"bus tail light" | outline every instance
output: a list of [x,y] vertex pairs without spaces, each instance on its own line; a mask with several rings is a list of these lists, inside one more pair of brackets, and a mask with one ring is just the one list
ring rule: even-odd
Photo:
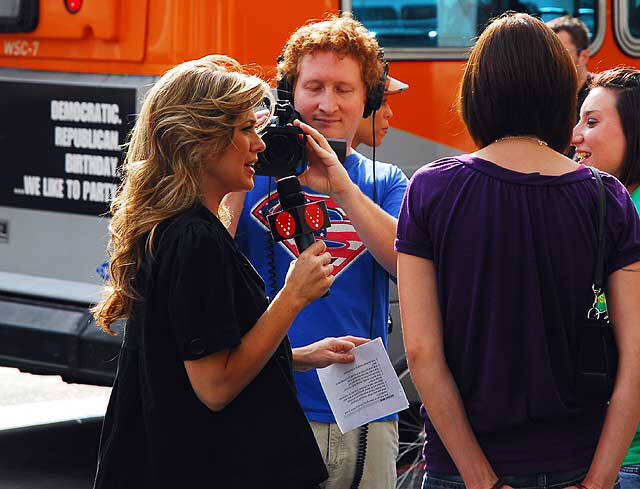
[[64,0],[64,3],[66,8],[70,13],[74,14],[78,12],[81,9],[82,5],[82,0]]

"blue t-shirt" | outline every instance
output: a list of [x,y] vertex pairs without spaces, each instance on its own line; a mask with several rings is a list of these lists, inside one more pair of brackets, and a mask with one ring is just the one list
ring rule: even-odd
[[[559,176],[525,174],[508,170],[480,158],[467,155],[442,159],[420,169],[411,179],[399,218],[396,250],[434,261],[446,359],[460,392],[468,419],[481,447],[498,474],[527,474],[570,470],[589,466],[599,437],[607,405],[585,406],[574,383],[572,358],[576,351],[576,325],[584,316],[593,299],[591,288],[597,243],[598,186],[588,167]],[[640,220],[625,188],[615,178],[603,173],[607,202],[607,273],[640,260]],[[427,470],[456,474],[457,470],[429,419],[425,418]]]
[[[329,336],[351,335],[374,338],[381,336],[386,345],[389,308],[389,273],[374,261],[352,224],[346,212],[329,197],[304,187],[308,201],[325,201],[331,220],[331,226],[322,232],[322,236],[333,259],[335,280],[329,297],[318,299],[302,310],[290,328],[289,335],[293,347],[304,346]],[[236,234],[236,242],[265,281],[268,293],[272,296],[282,287],[290,262],[298,255],[293,239],[274,244],[269,233],[266,214],[280,209],[274,178],[257,176],[253,190],[247,194]],[[390,215],[397,217],[407,184],[407,178],[397,166],[376,161],[376,202]],[[334,418],[320,384],[316,370],[295,373],[298,396],[308,419],[321,422],[335,422]],[[367,197],[373,198],[373,168],[371,160],[354,151],[346,157],[345,167],[351,179]],[[396,415],[383,419],[397,419]]]

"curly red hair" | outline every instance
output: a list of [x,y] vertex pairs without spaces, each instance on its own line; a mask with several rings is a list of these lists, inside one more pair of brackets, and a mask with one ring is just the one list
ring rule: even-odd
[[295,82],[299,71],[299,66],[304,56],[320,51],[331,51],[341,56],[351,56],[360,64],[362,77],[367,92],[373,90],[379,82],[384,70],[383,52],[374,36],[358,21],[354,19],[350,13],[345,13],[340,16],[331,13],[324,21],[310,21],[296,30],[290,37],[286,44],[278,64],[278,80],[287,77],[291,87],[295,86]]

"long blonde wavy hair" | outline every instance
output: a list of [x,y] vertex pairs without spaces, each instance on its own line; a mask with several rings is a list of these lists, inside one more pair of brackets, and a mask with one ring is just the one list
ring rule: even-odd
[[199,181],[200,171],[204,158],[222,154],[232,142],[234,131],[249,112],[260,106],[267,97],[272,103],[267,105],[273,108],[273,99],[268,85],[258,77],[248,75],[237,61],[225,56],[211,55],[197,60],[189,61],[176,66],[163,75],[147,94],[130,137],[123,169],[123,180],[111,204],[110,242],[108,247],[110,276],[102,300],[93,307],[92,312],[99,326],[109,334],[115,334],[110,327],[114,321],[129,318],[135,301],[142,299],[134,280],[146,253],[153,255],[153,244],[155,231],[161,222],[194,206],[201,197]]

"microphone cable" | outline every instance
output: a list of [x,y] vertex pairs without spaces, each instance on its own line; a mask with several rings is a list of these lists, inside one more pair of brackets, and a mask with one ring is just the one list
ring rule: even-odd
[[[375,121],[377,110],[374,110],[371,115],[372,119],[373,146],[372,155],[372,166],[373,192],[372,199],[375,205],[377,202],[377,193],[376,170],[376,128]],[[372,284],[371,311],[369,333],[369,338],[373,339],[374,318],[375,312],[375,299],[376,273],[376,261],[371,251],[369,251],[372,261]]]
[[268,177],[269,181],[267,191],[268,189],[266,204],[261,212],[264,220],[267,224],[267,228],[265,236],[266,240],[266,259],[267,267],[266,286],[271,295],[270,294],[269,303],[274,298],[278,291],[277,276],[277,272],[275,260],[275,245],[268,224],[268,215],[274,207],[270,204],[272,184],[272,177]]
[[[360,428],[356,458],[354,477],[350,489],[358,489],[364,473],[364,468],[366,460],[369,426],[369,422]],[[373,143],[372,158],[372,166],[373,192],[372,199],[375,205],[377,202],[376,161],[376,143],[375,118],[377,111],[375,110],[371,114],[372,120]],[[370,314],[369,338],[373,340],[373,333],[375,310],[376,261],[371,251],[369,251],[372,261],[371,316]]]
[[363,476],[367,449],[369,424],[368,423],[361,426],[359,435],[357,452],[356,456],[355,471],[353,480],[350,489],[358,489]]

